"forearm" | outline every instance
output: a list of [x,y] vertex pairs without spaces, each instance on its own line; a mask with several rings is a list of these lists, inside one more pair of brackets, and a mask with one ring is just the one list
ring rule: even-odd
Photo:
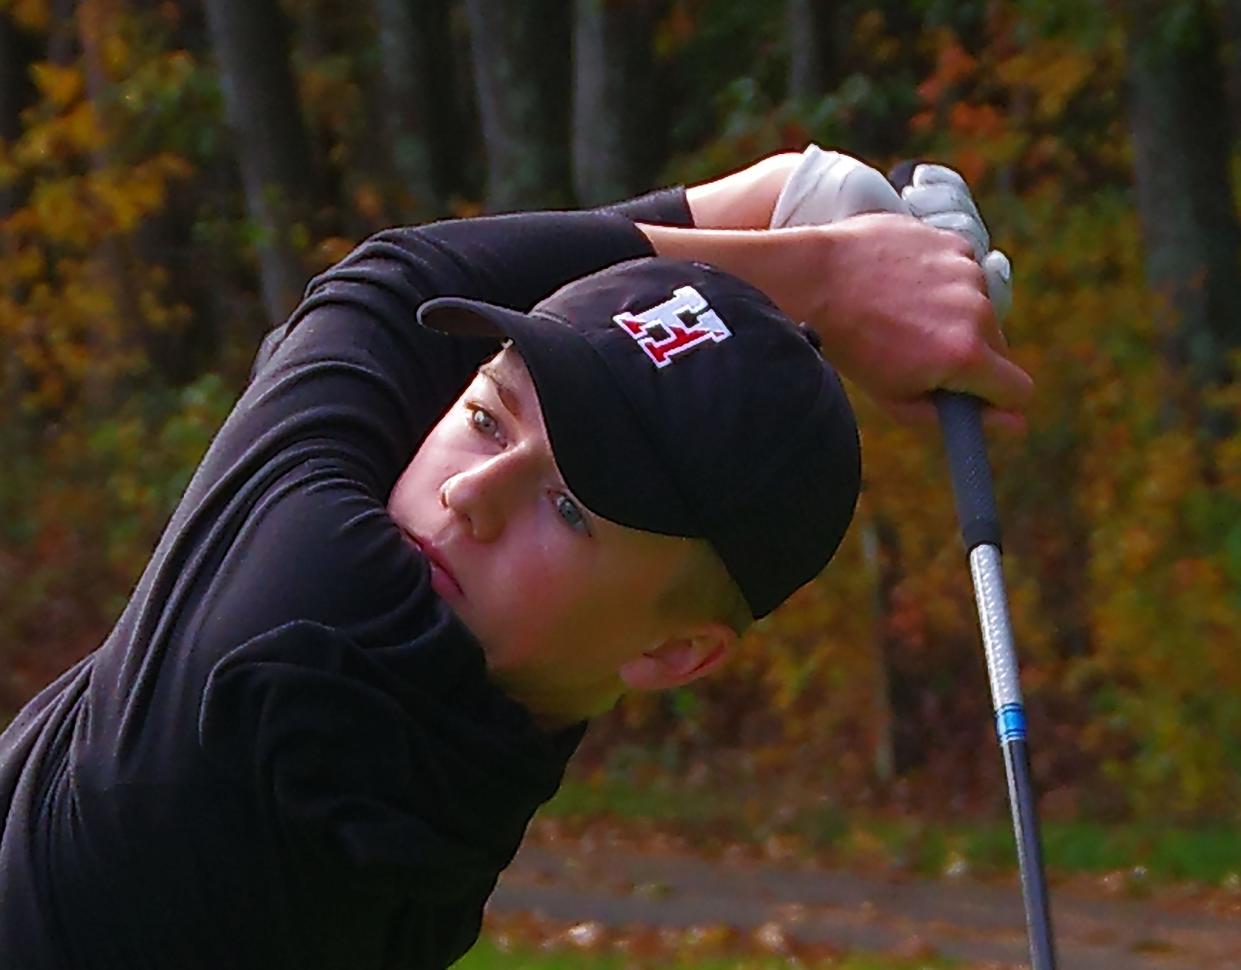
[[793,152],[785,152],[770,156],[742,170],[687,189],[686,195],[695,225],[702,229],[767,229],[776,201],[789,175],[800,161],[801,154]]
[[638,228],[649,240],[657,255],[675,259],[707,262],[745,280],[765,293],[787,314],[795,320],[814,320],[816,306],[823,299],[816,274],[807,273],[807,265],[818,264],[827,273],[838,233],[831,227],[812,227],[762,231],[734,228],[705,228],[689,229],[639,224]]
[[1021,423],[1016,412],[1027,404],[1033,387],[1029,377],[1008,358],[971,244],[955,233],[927,226],[910,216],[886,213],[855,216],[830,225],[769,230],[687,229],[638,225],[659,256],[712,263],[759,288],[794,321],[810,323],[822,340],[825,356],[893,413],[911,420],[935,417],[926,394],[939,387],[974,394],[1010,413],[1014,427]]

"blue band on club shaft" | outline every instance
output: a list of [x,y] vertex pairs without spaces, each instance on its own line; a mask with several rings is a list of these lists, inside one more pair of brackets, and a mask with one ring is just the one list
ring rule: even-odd
[[1003,706],[995,712],[997,733],[1001,744],[1011,741],[1026,739],[1026,722],[1023,707],[1019,704],[1008,704]]

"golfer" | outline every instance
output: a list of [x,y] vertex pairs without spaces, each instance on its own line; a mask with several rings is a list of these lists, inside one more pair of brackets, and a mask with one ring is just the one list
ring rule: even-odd
[[945,385],[986,397],[995,421],[1019,423],[1030,381],[1006,356],[968,244],[906,216],[859,217],[831,227],[762,231],[799,155],[780,155],[708,185],[663,191],[603,210],[497,216],[382,231],[313,282],[291,319],[265,341],[248,386],[205,455],[110,637],[31,701],[0,739],[0,966],[17,970],[246,970],[447,967],[476,941],[485,903],[537,807],[553,795],[587,722],[625,692],[686,685],[718,668],[737,649],[738,635],[820,571],[842,540],[860,484],[855,419],[831,361],[892,412],[915,419],[932,414],[925,393]]

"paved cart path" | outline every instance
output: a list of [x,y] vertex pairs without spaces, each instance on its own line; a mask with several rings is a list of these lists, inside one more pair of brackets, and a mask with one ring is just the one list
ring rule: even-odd
[[[711,861],[676,852],[644,852],[621,846],[579,851],[574,847],[524,846],[502,880],[489,908],[498,915],[526,912],[557,922],[596,921],[606,926],[635,925],[682,928],[726,923],[744,932],[775,922],[793,939],[864,951],[933,953],[965,961],[1004,967],[1027,965],[1021,897],[1015,887],[957,881],[936,881],[739,861]],[[1053,887],[1052,901],[1061,970],[1241,970],[1241,899],[1217,912],[1180,903],[1085,897]]]

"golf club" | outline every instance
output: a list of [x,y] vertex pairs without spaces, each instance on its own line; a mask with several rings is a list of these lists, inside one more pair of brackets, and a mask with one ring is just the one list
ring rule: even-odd
[[[1004,760],[1026,917],[1032,970],[1056,970],[1054,943],[1039,832],[1036,798],[1030,775],[1025,716],[1001,562],[1001,535],[982,423],[980,402],[971,395],[939,390],[934,395],[952,479],[959,526],[969,560],[993,700],[996,729]],[[916,163],[905,163],[895,168],[889,177],[898,192],[910,181]]]
[[[1001,563],[1000,532],[981,416],[981,402],[971,395],[939,390],[933,394],[948,457],[960,527],[970,565],[992,693],[997,732],[1005,764],[1028,931],[1032,970],[1055,970],[1055,961],[1035,798],[1029,771],[1026,724]],[[863,213],[892,212],[909,214],[910,208],[900,192],[913,182],[919,161],[902,161],[886,177],[858,160],[810,145],[777,200],[770,224],[775,228],[828,223]],[[943,226],[956,227],[972,243],[990,283],[996,256],[1005,267],[1006,256],[985,253],[985,238],[975,238],[968,220],[937,219]]]

